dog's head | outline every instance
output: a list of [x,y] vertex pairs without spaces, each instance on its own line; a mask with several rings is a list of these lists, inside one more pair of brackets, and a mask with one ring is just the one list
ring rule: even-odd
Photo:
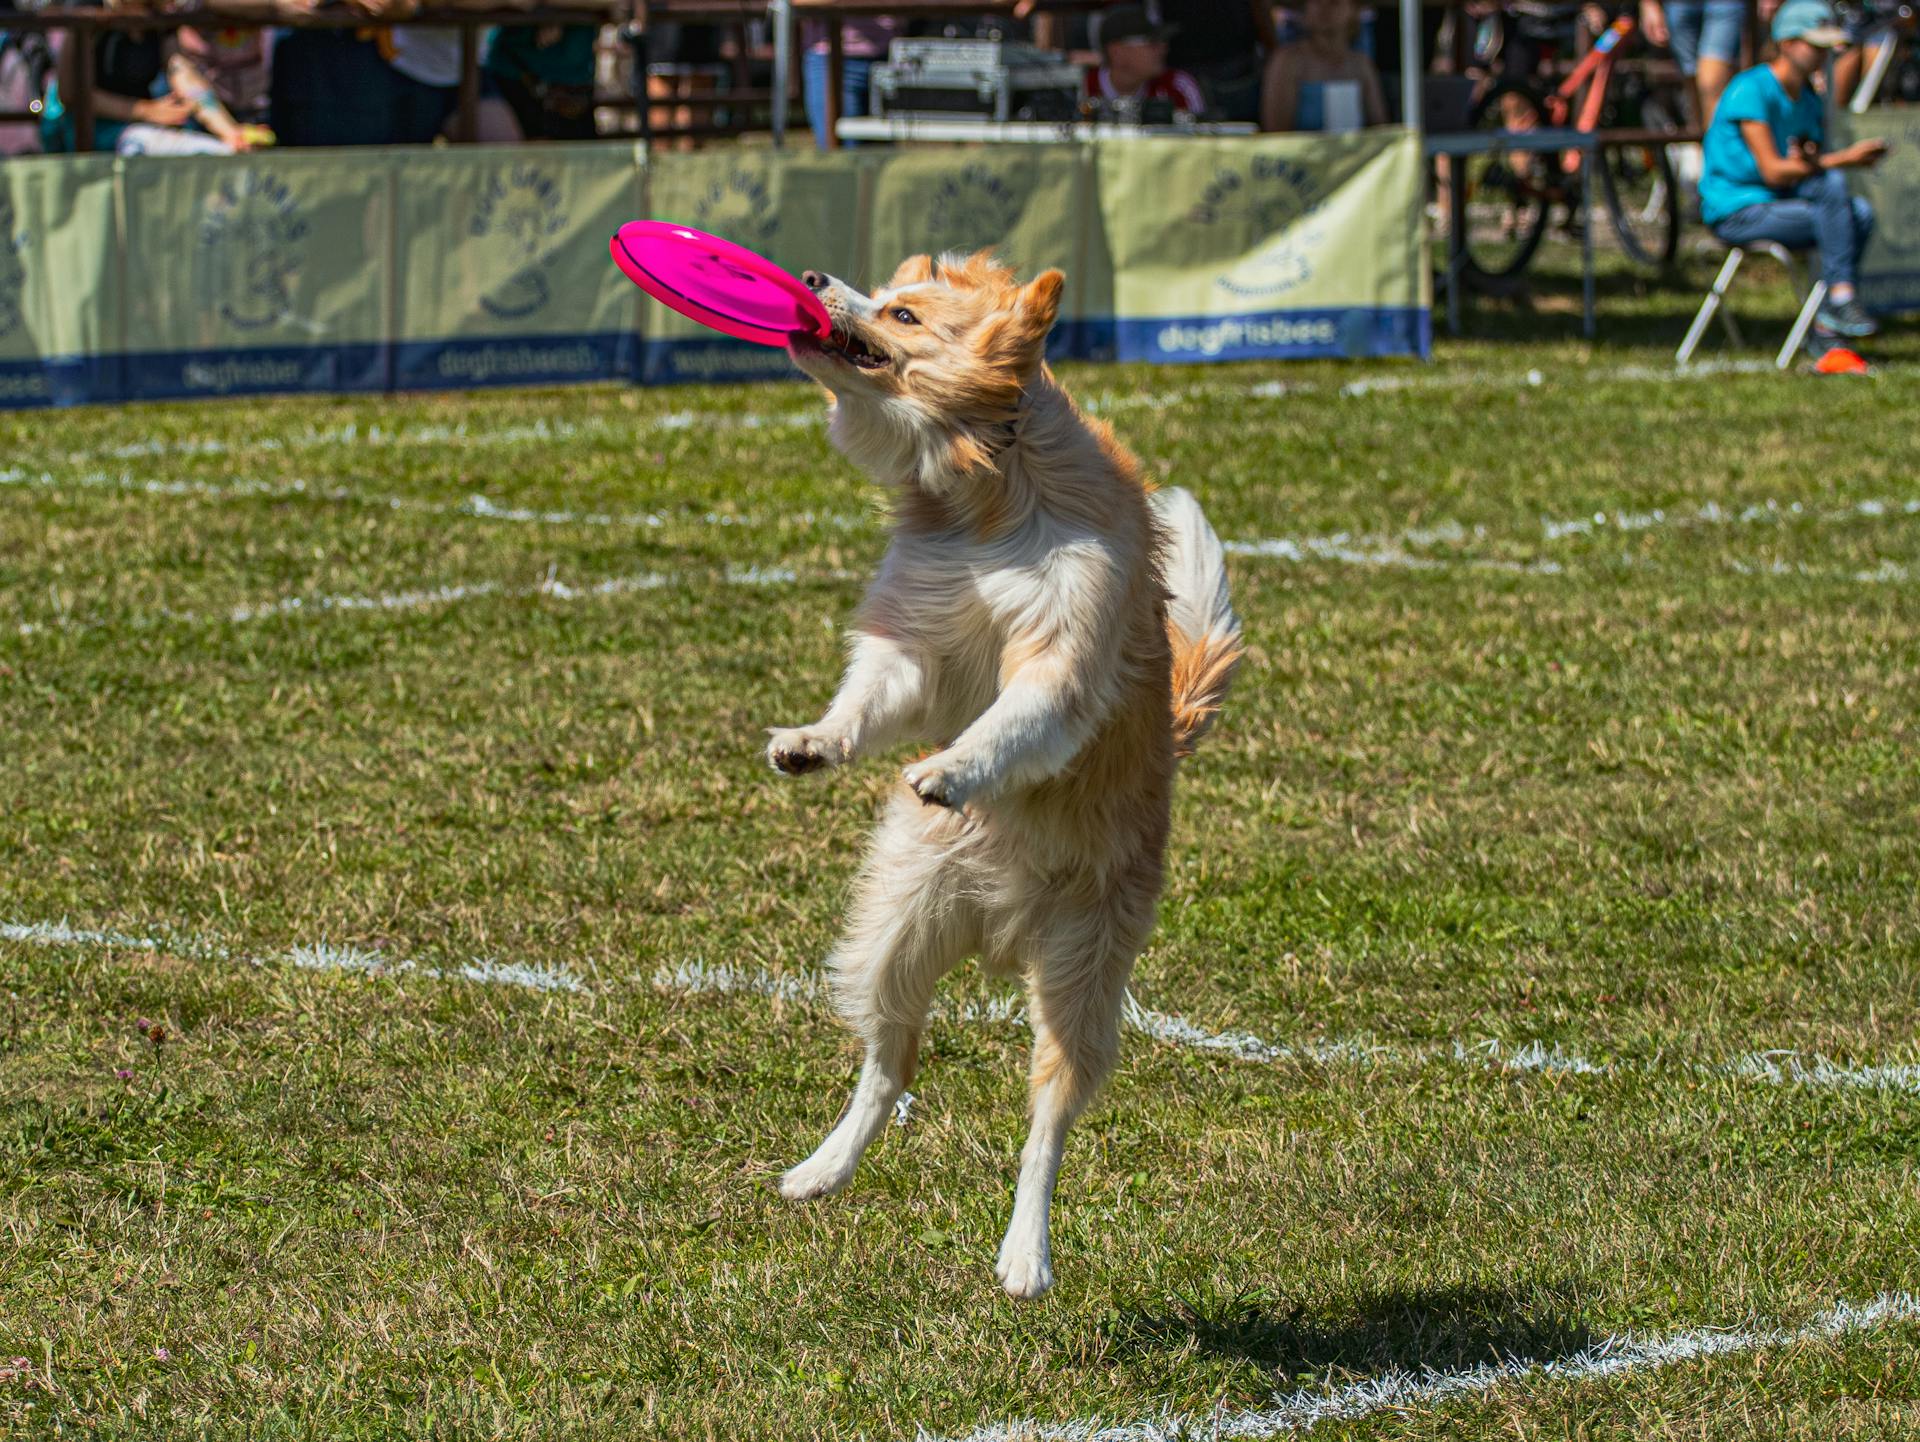
[[837,398],[836,440],[857,460],[881,470],[907,463],[921,484],[936,488],[988,461],[993,446],[988,429],[1014,421],[1029,387],[1042,370],[1046,338],[1056,318],[1065,281],[1061,271],[1049,270],[1024,287],[985,251],[966,258],[913,256],[870,296],[833,277],[809,270],[804,279],[820,298],[833,324],[829,338],[796,337],[789,348],[796,363]]

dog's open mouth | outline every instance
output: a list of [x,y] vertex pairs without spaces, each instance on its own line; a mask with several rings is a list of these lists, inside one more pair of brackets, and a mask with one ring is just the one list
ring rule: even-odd
[[877,370],[889,365],[892,358],[869,345],[857,336],[836,326],[827,338],[819,342],[821,352],[864,370]]

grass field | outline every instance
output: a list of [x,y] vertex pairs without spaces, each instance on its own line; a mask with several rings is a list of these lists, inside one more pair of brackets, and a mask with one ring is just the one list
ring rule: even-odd
[[[765,771],[761,728],[815,718],[837,679],[837,633],[882,545],[871,493],[826,446],[816,396],[799,386],[223,404],[0,418],[0,1432],[123,1438],[955,1437],[1000,1423],[1143,1423],[1129,1438],[1304,1425],[1349,1438],[1879,1438],[1920,1436],[1920,1274],[1920,716],[1920,343],[1895,335],[1874,382],[1664,371],[1688,294],[1632,295],[1616,284],[1607,346],[1523,338],[1565,331],[1566,296],[1418,364],[1069,370],[1157,474],[1195,489],[1226,538],[1251,651],[1221,727],[1182,776],[1163,921],[1134,986],[1142,1010],[1107,1098],[1072,1135],[1056,1214],[1054,1295],[1023,1308],[990,1275],[1023,1131],[1025,1036],[1007,994],[968,970],[946,985],[912,1105],[841,1199],[795,1209],[770,1186],[834,1121],[856,1057],[811,986],[892,761],[798,782]],[[1422,1373],[1595,1349],[1619,1363],[1421,1380]]]

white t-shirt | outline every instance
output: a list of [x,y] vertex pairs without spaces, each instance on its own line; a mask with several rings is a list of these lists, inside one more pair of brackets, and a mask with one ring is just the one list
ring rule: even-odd
[[450,88],[459,85],[461,66],[460,30],[454,28],[398,26],[392,30],[393,67],[401,73],[423,84],[440,88]]

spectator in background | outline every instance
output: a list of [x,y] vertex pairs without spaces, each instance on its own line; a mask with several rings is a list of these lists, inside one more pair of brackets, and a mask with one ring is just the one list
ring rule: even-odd
[[[389,66],[392,113],[390,140],[396,144],[428,145],[441,134],[458,106],[461,69],[461,34],[456,28],[406,25],[383,30],[374,37],[381,55]],[[419,7],[409,0],[386,10],[397,18],[413,13]]]
[[1664,8],[1653,0],[1642,0],[1641,27],[1651,45],[1667,44],[1686,81],[1693,113],[1703,129],[1711,125],[1718,103],[1734,74],[1740,55],[1746,20],[1746,0],[1666,0]]
[[552,26],[507,26],[497,31],[487,56],[486,70],[515,117],[522,138],[529,140],[582,140],[595,138],[594,99],[596,25]]
[[1369,126],[1386,124],[1387,113],[1379,76],[1371,60],[1353,47],[1361,19],[1355,0],[1305,0],[1302,17],[1303,39],[1277,48],[1267,62],[1260,100],[1260,127],[1266,131],[1318,131],[1327,128],[1327,85],[1346,81],[1357,87],[1360,123]]
[[[283,144],[294,146],[347,146],[387,144],[397,139],[394,73],[379,38],[391,33],[370,27],[358,30],[290,30],[277,38],[272,51],[270,97],[271,124]],[[388,0],[352,0],[351,8],[373,21],[393,12]]]
[[[57,71],[57,37],[30,31],[9,31],[4,28],[5,2],[0,0],[0,111],[27,114],[43,103]],[[0,157],[36,153],[43,149],[39,125],[33,120],[21,122],[0,122]],[[0,253],[7,249],[0,241]]]
[[1095,29],[1104,63],[1090,69],[1087,76],[1087,98],[1097,102],[1118,102],[1170,101],[1176,111],[1198,117],[1206,111],[1206,100],[1197,79],[1183,71],[1167,68],[1168,41],[1176,27],[1154,23],[1143,5],[1123,4],[1102,12]]
[[[271,31],[259,25],[244,26],[226,23],[235,13],[225,6],[207,23],[182,27],[175,35],[176,48],[205,79],[220,104],[240,124],[263,124],[267,121],[270,81]],[[311,8],[311,0],[262,9],[282,15]]]
[[[101,30],[93,45],[94,150],[129,155],[229,154],[248,147],[252,140],[218,104],[200,72],[178,55],[173,34],[157,29]],[[77,150],[79,136],[61,95],[72,95],[78,83],[80,46],[62,46],[57,81],[42,117],[42,139],[48,151]],[[123,14],[148,15],[154,11],[144,0],[118,0],[111,8]]]
[[[843,54],[841,115],[849,117],[867,115],[871,68],[874,60],[884,58],[892,37],[899,31],[899,21],[891,17],[871,17],[844,21],[841,30]],[[803,92],[805,108],[818,148],[827,148],[827,102],[830,59],[829,43],[823,22],[809,22],[808,31],[813,38],[805,56],[803,66]]]
[[1888,152],[1885,140],[1865,140],[1838,151],[1825,150],[1824,102],[1809,83],[1823,65],[1827,51],[1846,40],[1825,0],[1784,0],[1770,28],[1777,52],[1770,62],[1741,73],[1727,86],[1705,139],[1700,195],[1703,219],[1718,237],[1734,246],[1769,240],[1793,249],[1818,248],[1828,290],[1816,317],[1816,329],[1830,335],[1861,339],[1878,328],[1859,301],[1855,290],[1857,262],[1872,232],[1874,216],[1866,200],[1850,195],[1844,171],[1877,164]]
[[[292,30],[281,36],[272,49],[271,122],[282,143],[295,146],[339,146],[430,143],[440,135],[458,106],[461,51],[460,33],[457,28],[405,26],[383,23],[409,18],[420,9],[419,0],[347,0],[350,7],[370,22],[360,30]],[[483,75],[479,140],[511,141],[519,136],[510,113],[490,94]],[[450,0],[445,8],[496,8],[490,0]]]
[[1258,118],[1262,80],[1262,56],[1275,48],[1277,41],[1271,0],[1160,0],[1158,18],[1178,27],[1169,44],[1169,63],[1199,79],[1212,112],[1224,120],[1250,122]]

